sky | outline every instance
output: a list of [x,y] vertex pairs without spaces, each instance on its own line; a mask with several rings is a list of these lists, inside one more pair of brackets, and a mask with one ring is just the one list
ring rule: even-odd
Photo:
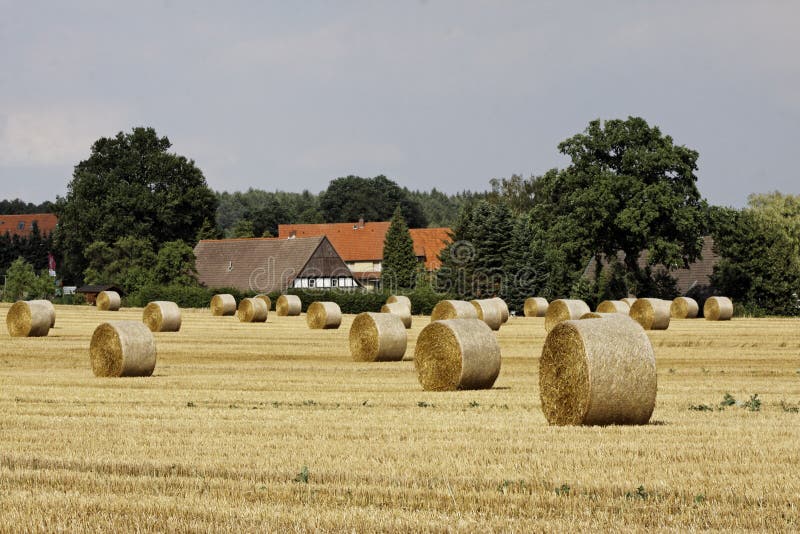
[[384,175],[411,189],[486,190],[490,178],[537,175],[568,162],[556,149],[559,142],[583,130],[591,120],[640,116],[679,143],[699,152],[698,188],[712,204],[743,206],[749,193],[773,191],[800,194],[797,158],[800,135],[800,2],[674,1],[392,1],[214,2],[173,0],[130,2],[99,0],[60,2],[0,0],[0,197],[39,202],[65,195],[74,165],[88,157],[93,141],[139,126],[151,126],[172,141],[174,151],[195,161],[215,191],[259,189],[320,192],[335,177]]

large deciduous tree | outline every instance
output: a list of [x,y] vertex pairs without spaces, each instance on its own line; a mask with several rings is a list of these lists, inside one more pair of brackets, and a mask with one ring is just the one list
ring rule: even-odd
[[55,210],[59,217],[59,226],[56,232],[57,245],[63,253],[65,277],[78,281],[88,265],[83,251],[93,242],[113,243],[123,237],[130,236],[149,240],[157,248],[163,243],[176,240],[193,242],[204,221],[214,219],[217,200],[213,191],[209,188],[201,171],[193,161],[169,151],[171,144],[167,137],[159,137],[153,128],[136,127],[129,133],[120,132],[114,138],[101,138],[93,144],[89,158],[76,164],[66,197],[58,199]]
[[403,217],[400,207],[398,206],[395,211],[385,237],[383,250],[382,273],[381,277],[384,287],[390,289],[390,285],[399,288],[414,288],[417,270],[417,259],[414,251],[413,240]]
[[362,218],[366,221],[384,221],[390,219],[395,209],[399,205],[407,225],[412,228],[427,227],[427,221],[418,203],[412,199],[409,193],[398,186],[398,184],[382,175],[372,178],[364,178],[351,175],[331,181],[326,191],[320,194],[319,207],[326,222],[353,222]]

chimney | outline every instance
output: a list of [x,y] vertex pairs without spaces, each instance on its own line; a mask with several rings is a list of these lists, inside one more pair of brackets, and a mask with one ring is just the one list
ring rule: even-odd
[[364,228],[364,219],[362,216],[359,220],[358,224],[359,228]]
[[296,237],[296,230],[293,230],[290,232],[289,239],[295,239]]

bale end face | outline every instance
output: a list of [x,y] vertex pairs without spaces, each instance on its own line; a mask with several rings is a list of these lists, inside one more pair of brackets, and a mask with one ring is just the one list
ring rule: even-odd
[[301,314],[302,304],[300,298],[295,295],[281,295],[277,300],[275,305],[276,315],[280,317],[289,316],[298,316]]
[[699,308],[697,303],[694,299],[687,297],[677,297],[672,302],[670,306],[670,314],[672,318],[681,319],[687,319],[696,318],[699,312]]
[[714,321],[729,320],[732,318],[734,310],[732,300],[726,297],[720,297],[714,296],[707,299],[704,304],[704,318],[707,320]]
[[149,328],[151,332],[177,332],[181,329],[182,317],[181,311],[176,303],[168,301],[156,301],[148,303],[143,312],[143,323]]
[[309,329],[338,329],[341,323],[342,315],[339,305],[334,302],[315,302],[308,306],[306,318]]
[[653,298],[640,298],[635,301],[631,307],[630,312],[630,317],[640,324],[646,330],[665,330],[669,327],[671,302]]
[[93,372],[96,377],[121,377],[148,376],[152,375],[156,362],[156,348],[154,336],[147,326],[142,323],[133,321],[115,321],[101,324],[94,331],[90,344],[90,358]]
[[355,361],[364,362],[387,361],[401,361],[404,355],[407,345],[407,333],[401,318],[395,314],[365,312],[356,316],[351,326],[349,334],[349,344],[352,357]]
[[210,308],[213,316],[232,316],[236,314],[237,306],[235,298],[229,294],[218,294],[213,296],[210,304]]
[[43,337],[48,335],[52,319],[51,318],[50,309],[42,303],[32,302],[18,301],[9,308],[6,319],[8,332],[11,337]]
[[121,306],[121,297],[116,291],[102,291],[97,295],[96,302],[96,306],[99,311],[118,311]]
[[244,298],[240,303],[237,312],[237,316],[240,322],[253,323],[267,322],[268,312],[266,304],[262,299],[256,298]]

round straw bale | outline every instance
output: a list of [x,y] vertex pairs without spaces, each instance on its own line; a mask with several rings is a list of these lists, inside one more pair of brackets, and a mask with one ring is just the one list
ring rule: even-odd
[[420,383],[425,391],[442,391],[484,389],[491,388],[499,374],[501,365],[501,354],[499,344],[488,325],[480,319],[451,319],[432,322],[424,328],[417,339],[414,360]]
[[182,316],[180,308],[175,302],[165,301],[155,301],[150,303],[144,308],[143,315],[143,323],[153,332],[179,332],[182,322]]
[[56,319],[56,313],[55,308],[53,304],[50,300],[42,299],[44,300],[33,300],[27,302],[31,302],[44,305],[48,310],[50,314],[50,328],[54,327]]
[[645,330],[666,330],[669,326],[671,301],[654,298],[640,298],[635,301],[630,310],[630,317],[637,321]]
[[101,291],[96,298],[96,306],[98,310],[105,311],[119,311],[121,304],[121,297],[116,291]]
[[349,342],[351,354],[355,361],[401,361],[405,353],[407,344],[407,336],[405,327],[401,318],[397,315],[390,313],[381,313],[365,312],[356,316],[349,331]]
[[649,421],[655,405],[657,386],[655,355],[647,335],[639,324],[622,314],[610,314],[614,317],[595,320],[565,321],[555,326],[546,338],[539,364],[539,381],[542,410],[549,423],[555,425],[645,424]]
[[275,307],[277,316],[297,316],[301,314],[302,304],[300,298],[295,295],[282,295],[277,299]]
[[469,302],[474,306],[478,319],[483,321],[493,330],[499,330],[503,323],[502,316],[502,309],[500,303],[494,298],[492,299],[473,300]]
[[672,302],[670,308],[671,317],[681,319],[691,319],[697,317],[699,310],[698,304],[694,299],[687,297],[677,297]]
[[270,297],[266,294],[260,294],[255,297],[256,298],[263,300],[266,305],[268,311],[270,311],[272,307],[272,302]]
[[338,329],[341,323],[342,317],[341,309],[337,303],[333,302],[312,302],[307,309],[307,324],[310,329]]
[[524,317],[543,317],[546,315],[549,304],[545,298],[539,297],[530,297],[525,300],[524,305]]
[[401,303],[407,306],[410,311],[412,307],[411,301],[409,297],[404,295],[392,295],[387,298],[386,304]]
[[394,302],[385,304],[381,308],[381,313],[390,313],[400,316],[406,329],[411,328],[412,322],[412,316],[409,308],[402,302]]
[[235,298],[229,294],[217,294],[212,297],[210,305],[211,311],[213,316],[232,316],[236,314],[237,306]]
[[733,304],[731,299],[727,297],[716,296],[712,296],[705,301],[703,311],[705,319],[713,321],[730,320],[733,315]]
[[509,319],[510,315],[509,309],[507,304],[501,297],[495,297],[489,300],[495,300],[499,304],[502,316],[502,323],[506,323]]
[[636,297],[628,297],[620,299],[621,301],[626,303],[630,308],[637,299]]
[[265,302],[259,298],[243,298],[239,304],[237,315],[240,322],[252,323],[257,322],[266,322],[268,317],[268,310]]
[[575,299],[558,299],[549,304],[545,317],[545,329],[549,332],[557,324],[566,320],[573,320],[578,319],[585,314],[591,311],[589,307],[584,301]]
[[151,376],[156,364],[156,348],[155,339],[149,328],[141,322],[133,321],[114,321],[101,324],[95,330],[90,342],[90,358],[94,376],[106,377]]
[[474,306],[469,301],[451,300],[444,300],[438,302],[434,307],[431,313],[431,321],[460,318],[477,318],[477,312]]
[[630,320],[629,316],[625,314],[614,312],[589,312],[584,314],[579,318],[580,320],[589,319],[600,319],[598,318],[606,319],[618,317],[624,317],[629,320]]
[[45,305],[37,301],[18,301],[9,308],[6,319],[8,332],[11,337],[40,337],[48,335],[50,328],[51,320],[50,309]]
[[596,311],[602,313],[616,313],[629,314],[630,310],[630,306],[627,302],[620,300],[606,300],[597,305]]

